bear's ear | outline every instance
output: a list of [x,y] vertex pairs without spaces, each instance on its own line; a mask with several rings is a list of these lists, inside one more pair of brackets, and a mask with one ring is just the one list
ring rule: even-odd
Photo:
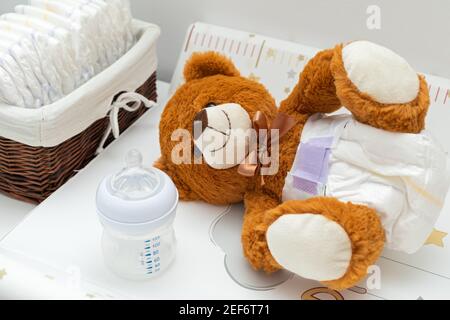
[[191,57],[186,64],[184,71],[184,76],[187,82],[198,79],[220,74],[220,75],[233,76],[239,76],[240,73],[235,66],[231,60],[224,56],[215,52],[211,52],[199,53],[194,53]]

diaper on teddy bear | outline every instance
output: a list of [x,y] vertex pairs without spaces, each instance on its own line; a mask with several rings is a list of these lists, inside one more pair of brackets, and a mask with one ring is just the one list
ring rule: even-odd
[[283,201],[294,200],[302,200],[315,196],[334,197],[342,201],[366,205],[376,210],[380,217],[385,231],[387,248],[413,254],[422,247],[435,224],[444,203],[448,188],[449,180],[446,154],[438,143],[425,131],[415,134],[389,132],[360,123],[350,115],[329,116],[318,114],[309,118],[302,131],[301,142],[297,151],[293,167],[287,177],[283,191]]

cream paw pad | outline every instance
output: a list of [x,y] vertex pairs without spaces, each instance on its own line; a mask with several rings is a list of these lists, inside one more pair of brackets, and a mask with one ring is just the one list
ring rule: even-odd
[[356,41],[348,44],[338,45],[334,50],[334,55],[330,64],[331,73],[336,90],[336,94],[342,105],[348,109],[359,122],[381,129],[392,132],[411,133],[419,133],[424,129],[426,115],[430,104],[428,86],[424,77],[415,71],[406,60],[391,50],[380,45],[367,41]]
[[278,218],[270,227],[267,232],[267,240],[270,251],[276,261],[286,269],[305,278],[320,281],[327,281],[341,278],[346,272],[349,266],[352,255],[352,247],[350,239],[344,229],[337,223],[332,221],[321,215],[315,214],[289,214]]
[[368,94],[376,101],[380,103],[409,103],[417,97],[419,90],[419,78],[417,74],[407,61],[388,48],[366,41],[356,41],[345,46],[342,51],[342,56],[344,64],[348,77],[354,85],[358,88],[360,92]]

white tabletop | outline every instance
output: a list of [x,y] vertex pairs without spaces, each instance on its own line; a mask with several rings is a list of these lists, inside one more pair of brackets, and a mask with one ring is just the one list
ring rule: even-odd
[[0,194],[0,240],[5,236],[26,217],[26,215],[32,211],[36,207],[30,204],[15,200],[8,197],[4,195]]

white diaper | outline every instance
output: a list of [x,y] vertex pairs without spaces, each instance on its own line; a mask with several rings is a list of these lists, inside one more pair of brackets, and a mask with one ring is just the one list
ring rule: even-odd
[[[71,32],[66,32],[63,36],[68,38],[63,39],[65,42],[61,45],[66,48],[64,60],[64,67],[67,69],[66,72],[71,78],[75,79],[75,86],[77,87],[82,84],[82,72],[83,66],[88,64],[89,62],[82,61],[77,58],[76,46],[79,45],[75,42],[79,39],[74,39],[79,28],[69,20],[56,14],[44,9],[30,6],[20,5],[15,7],[16,13],[36,18],[44,21],[54,26],[54,28],[66,29]],[[47,34],[51,34],[53,32],[53,28],[48,30]]]
[[116,35],[114,33],[114,28],[112,28],[111,22],[108,17],[105,11],[99,6],[95,4],[90,1],[76,1],[80,6],[80,10],[86,13],[90,16],[90,20],[95,22],[93,26],[101,44],[101,48],[103,49],[106,63],[103,67],[106,67],[112,64],[121,56],[118,51],[118,47]]
[[1,59],[0,61],[0,96],[1,100],[11,105],[24,106],[24,101],[22,97],[18,91],[16,86],[10,75],[1,65]]
[[45,0],[30,0],[30,4],[35,7],[42,8],[66,18],[72,22],[80,25],[80,32],[83,36],[82,39],[90,39],[92,44],[90,48],[91,59],[91,64],[94,68],[94,74],[99,73],[108,63],[106,58],[106,54],[102,39],[99,36],[97,28],[97,22],[92,19],[92,15],[80,9],[79,5],[69,4],[65,1]]
[[[6,14],[1,17],[4,20],[21,25],[22,26],[30,28],[37,32],[47,35],[53,38],[58,42],[61,47],[63,47],[63,43],[59,43],[59,39],[57,40],[55,36],[62,36],[63,29],[57,30],[56,31],[55,27],[36,18],[31,17],[13,13],[9,13],[11,14]],[[57,63],[63,58],[60,54],[58,55],[54,52],[47,51],[46,54],[51,56],[48,62],[56,66],[55,67],[57,74],[51,79],[47,79],[49,82],[55,93],[54,96],[54,100],[60,99],[64,94],[64,84],[68,83],[69,80],[64,77],[68,76],[64,69],[59,69],[58,66],[61,63]],[[45,70],[45,65],[43,67]]]
[[50,103],[48,91],[49,85],[42,69],[41,60],[35,44],[35,40],[30,33],[23,30],[16,25],[5,21],[0,21],[0,32],[8,32],[16,39],[22,39],[17,43],[23,48],[21,53],[28,62],[21,66],[30,68],[33,75],[31,83],[28,83],[33,95],[36,100],[34,104],[37,107]]
[[283,200],[299,200],[317,196],[335,197],[341,201],[367,205],[376,210],[380,217],[386,233],[387,247],[408,253],[414,253],[422,247],[434,227],[443,206],[450,184],[450,170],[446,154],[434,139],[425,131],[419,134],[394,133],[374,128],[358,122],[350,115],[333,116],[315,115],[309,119],[304,128],[293,168],[287,176],[283,192]]
[[[17,101],[20,102],[19,106],[24,107],[28,107],[34,103],[34,99],[24,80],[24,76],[25,77],[21,68],[17,63],[15,59],[7,52],[2,52],[0,55],[0,65],[10,76],[20,96]],[[9,44],[5,44],[6,46]]]
[[28,26],[39,32],[46,34],[56,39],[60,42],[60,45],[56,47],[58,51],[53,53],[52,60],[61,79],[62,93],[59,98],[71,92],[75,89],[75,85],[76,81],[74,75],[76,72],[76,67],[72,58],[73,56],[71,48],[70,34],[66,29],[60,28],[46,21],[40,19],[31,15],[10,13],[12,14],[4,14],[4,19]]
[[126,50],[129,50],[134,44],[136,40],[132,28],[132,17],[130,4],[129,0],[102,0],[109,5],[111,18],[113,22],[117,23],[118,30],[121,30],[122,38],[126,45]]
[[9,93],[0,95],[0,102],[11,103],[11,88],[15,87],[18,94],[15,105],[23,107],[39,107],[53,103],[67,95],[121,58],[135,42],[131,27],[132,17],[128,2],[120,0],[105,1],[101,0],[30,0],[30,5],[20,5],[15,8],[16,13],[5,14],[0,17],[0,47],[3,51],[2,66],[3,78],[12,81],[2,89]]
[[32,94],[27,96],[25,101],[27,106],[31,108],[40,106],[43,100],[41,86],[34,73],[34,60],[32,55],[27,54],[27,51],[32,44],[27,40],[7,32],[0,30],[0,39],[2,50],[10,54],[15,60],[22,71],[21,75],[23,78],[26,86],[26,90]]
[[76,30],[70,29],[79,43],[77,45],[78,48],[83,48],[83,50],[76,50],[82,60],[89,62],[82,64],[85,66],[84,77],[86,80],[100,72],[109,65],[106,53],[106,48],[104,44],[104,40],[99,34],[99,28],[104,26],[99,26],[97,21],[95,20],[96,16],[92,11],[86,13],[86,10],[82,10],[79,3],[75,1],[35,0],[30,0],[30,5],[53,13],[65,19],[78,26]]
[[100,36],[99,39],[103,41],[108,51],[107,51],[109,62],[112,63],[122,56],[127,51],[132,47],[135,41],[131,27],[132,23],[130,6],[128,1],[120,0],[107,1],[101,0],[61,0],[64,2],[73,5],[76,3],[80,5],[80,9],[91,15],[93,21],[96,21],[96,27]]
[[55,45],[59,45],[55,39],[38,32],[31,28],[19,23],[2,20],[0,22],[0,30],[7,31],[17,35],[18,38],[27,39],[23,43],[27,44],[26,51],[29,60],[33,61],[32,65],[34,73],[41,86],[42,96],[42,102],[44,106],[56,100],[59,96],[56,89],[53,89],[50,84],[55,82],[59,84],[59,88],[61,82],[60,78],[53,63],[52,54],[52,47]]
[[[18,13],[25,14],[37,17],[58,27],[69,31],[68,37],[66,45],[70,50],[71,58],[75,63],[77,70],[77,74],[76,76],[78,85],[83,83],[95,74],[93,67],[97,62],[97,58],[93,52],[95,45],[79,24],[75,23],[65,16],[65,10],[60,10],[58,5],[52,6],[46,6],[44,1],[36,1],[32,1],[30,2],[36,6],[16,6],[14,10]],[[59,10],[64,14],[59,14]],[[83,51],[79,49],[83,47]]]
[[115,58],[116,59],[120,58],[122,55],[128,51],[129,47],[127,47],[126,39],[127,38],[123,36],[130,30],[125,27],[121,28],[115,19],[114,14],[114,7],[111,5],[107,5],[105,1],[101,0],[78,0],[81,1],[85,1],[89,2],[93,5],[100,9],[104,14],[104,20],[106,25],[110,28],[109,37],[113,47],[114,48]]
[[105,23],[101,12],[97,8],[74,1],[62,0],[74,10],[72,16],[79,23],[87,29],[96,43],[100,60],[99,60],[102,70],[114,62],[113,57],[113,44],[109,40],[109,26]]

